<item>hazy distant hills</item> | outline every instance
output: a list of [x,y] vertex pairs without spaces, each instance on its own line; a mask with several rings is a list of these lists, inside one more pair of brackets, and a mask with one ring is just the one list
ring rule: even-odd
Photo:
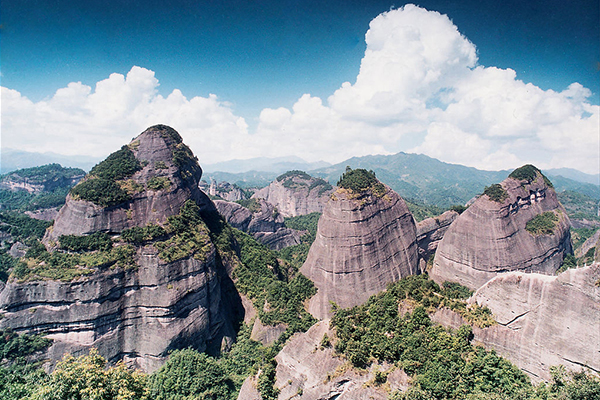
[[[322,161],[310,163],[298,157],[255,158],[243,160],[233,160],[212,164],[201,164],[204,172],[203,179],[208,182],[213,179],[219,182],[230,182],[242,187],[265,187],[282,173],[291,170],[301,170],[325,179],[335,185],[346,167],[371,169],[376,172],[378,178],[398,192],[401,196],[426,204],[445,208],[457,204],[464,204],[491,184],[500,182],[506,178],[510,171],[485,171],[460,165],[446,163],[427,156],[400,152],[393,155],[376,155],[352,158],[334,165]],[[88,170],[98,161],[84,157],[68,157],[49,153],[39,154],[7,149],[2,150],[2,172],[54,162],[58,162],[67,166],[78,166]],[[551,179],[558,193],[567,190],[577,192],[596,200],[600,200],[600,175],[592,175],[568,168],[561,168],[544,171]]]

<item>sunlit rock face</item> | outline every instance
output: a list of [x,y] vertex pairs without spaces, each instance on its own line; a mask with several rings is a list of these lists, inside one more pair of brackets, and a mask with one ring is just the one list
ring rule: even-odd
[[[497,276],[477,290],[470,301],[490,308],[498,324],[482,329],[477,327],[473,327],[474,341],[495,350],[531,376],[534,381],[551,380],[550,367],[556,365],[564,365],[568,370],[577,371],[600,372],[600,288],[597,284],[600,280],[600,264],[596,263],[587,267],[568,270],[556,276],[551,276],[534,273],[513,272]],[[442,309],[433,316],[434,321],[456,328],[465,322],[459,315],[447,309]]]
[[301,233],[295,230],[285,227],[283,217],[278,211],[275,206],[263,199],[253,199],[256,209],[250,210],[237,203],[216,199],[214,203],[218,211],[229,224],[233,227],[248,233],[271,249],[278,250],[301,243]]
[[[158,125],[149,128],[131,141],[127,146],[142,168],[131,176],[117,180],[117,184],[130,194],[130,199],[121,203],[103,207],[92,202],[79,199],[71,193],[56,219],[54,226],[47,239],[55,240],[61,235],[85,235],[95,232],[117,233],[128,228],[150,224],[164,223],[169,216],[177,214],[181,206],[189,199],[193,199],[203,208],[211,208],[213,203],[199,190],[198,185],[202,171],[195,158],[174,129],[163,125]],[[168,179],[169,186],[160,190],[152,190],[148,185],[153,178],[161,178]],[[83,180],[95,178],[90,175]]]
[[327,204],[319,221],[316,239],[312,245],[301,272],[312,280],[318,289],[317,294],[310,300],[309,311],[318,318],[324,318],[331,315],[331,301],[343,308],[350,307],[363,303],[372,295],[386,288],[387,284],[406,276],[418,273],[418,259],[415,222],[402,198],[389,187],[385,187],[385,194],[376,195],[369,191],[356,195],[344,189],[338,189]]
[[[535,272],[546,274],[554,274],[559,268],[566,253],[572,252],[569,227],[570,221],[554,190],[539,170],[535,169],[533,179],[529,180],[509,177],[500,184],[502,197],[497,202],[484,193],[459,216],[446,232],[437,249],[431,276],[440,283],[446,280],[458,282],[472,289],[479,288],[498,273],[512,271]],[[528,223],[538,216],[547,212],[553,213],[555,221],[550,232],[533,233],[526,228]]]
[[[127,267],[112,263],[100,264],[86,275],[67,281],[31,279],[24,282],[10,280],[0,293],[0,328],[12,328],[19,332],[46,333],[54,342],[45,356],[52,361],[60,360],[65,352],[82,355],[94,347],[109,361],[123,360],[148,372],[156,370],[166,358],[170,350],[192,346],[202,351],[212,347],[219,348],[223,339],[232,335],[231,320],[236,313],[235,292],[210,237],[209,223],[219,217],[213,204],[197,187],[202,172],[196,159],[173,129],[165,126],[156,126],[148,129],[133,140],[123,151],[130,157],[132,153],[140,164],[135,173],[116,182],[131,190],[127,200],[107,207],[71,195],[57,217],[53,230],[47,233],[45,240],[49,248],[53,248],[63,235],[86,235],[101,231],[110,234],[116,246],[128,246],[132,249]],[[164,226],[170,216],[179,214],[182,207],[189,200],[199,206],[202,221],[200,231],[186,240],[199,242],[201,250],[184,253],[170,259],[161,256],[160,238],[126,244],[117,235],[127,228],[142,227],[152,224]],[[90,175],[85,179],[99,179]]]
[[322,179],[313,177],[301,171],[289,171],[276,179],[268,186],[256,192],[252,197],[264,199],[275,206],[284,217],[291,217],[309,214],[313,212],[321,212],[327,203],[331,194],[335,190],[332,186]]

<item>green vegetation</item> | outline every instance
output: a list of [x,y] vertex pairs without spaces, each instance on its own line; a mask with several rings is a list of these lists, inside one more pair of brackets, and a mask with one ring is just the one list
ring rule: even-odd
[[305,172],[304,171],[296,170],[291,170],[293,171],[288,171],[280,175],[275,179],[280,182],[286,179],[290,178],[294,178],[296,177],[305,180],[310,180],[311,176]]
[[557,193],[558,199],[564,207],[568,216],[572,219],[578,219],[580,220],[585,219],[595,221],[600,221],[600,217],[598,215],[598,200],[584,194],[570,190],[565,190],[565,191]]
[[147,185],[148,189],[155,191],[163,190],[165,189],[169,189],[171,185],[171,182],[169,178],[165,177],[153,177],[148,181]]
[[104,160],[92,168],[89,175],[112,181],[122,180],[131,176],[136,172],[142,169],[140,162],[135,157],[133,153],[128,146],[122,146],[121,149],[111,154]]
[[539,173],[542,176],[547,186],[552,188],[553,186],[550,180],[536,167],[530,164],[528,164],[516,169],[510,174],[509,173],[509,177],[518,180],[524,180],[530,183],[536,180]]
[[328,191],[333,189],[333,187],[326,181],[320,178],[314,178],[314,181],[310,184],[309,188],[309,192],[318,187],[319,188],[318,195],[320,196],[324,193]]
[[337,184],[338,187],[347,189],[354,193],[361,193],[370,190],[375,196],[382,197],[386,191],[385,186],[378,181],[375,174],[372,170],[368,171],[364,169],[352,169],[347,167]]
[[250,212],[255,213],[261,212],[261,206],[260,202],[256,199],[252,198],[248,199],[242,199],[235,202],[246,208],[250,211]]
[[173,149],[173,158],[172,160],[175,166],[179,167],[179,173],[181,177],[185,182],[194,176],[201,176],[201,170],[198,164],[197,159],[193,154],[189,147],[180,141]]
[[566,254],[562,262],[560,267],[557,271],[558,274],[572,268],[577,268],[577,259],[571,254]]
[[119,150],[109,155],[105,160],[94,166],[85,180],[71,189],[71,195],[75,198],[92,202],[103,207],[108,207],[120,204],[130,200],[133,193],[139,190],[136,186],[135,182],[131,183],[126,182],[122,185],[118,182],[130,177],[136,172],[142,169],[142,165],[135,157],[129,146],[124,146]]
[[308,231],[301,238],[301,243],[296,245],[287,247],[280,250],[276,253],[279,257],[288,262],[298,271],[305,261],[310,247],[314,241],[316,236],[318,221],[322,213],[315,212],[310,214],[294,217],[290,217],[284,218],[284,225],[289,228],[301,231]]
[[535,236],[542,235],[552,235],[559,219],[559,218],[553,211],[549,211],[537,215],[532,219],[526,223],[526,230]]
[[161,161],[157,161],[154,165],[154,168],[158,170],[164,169],[168,169],[168,166],[164,163],[166,162]]
[[73,252],[92,251],[100,250],[103,251],[108,251],[112,246],[112,240],[108,234],[101,232],[97,232],[88,236],[65,235],[61,235],[59,238],[60,248]]
[[235,389],[233,383],[227,376],[220,362],[211,357],[190,349],[172,351],[168,360],[160,369],[150,376],[149,383],[149,392],[150,398],[156,400],[195,399],[218,400],[231,398]]
[[8,254],[4,248],[0,248],[0,282],[7,282],[9,276],[10,270],[15,269],[23,269],[24,267],[22,262]]
[[[295,332],[306,331],[316,320],[305,310],[303,302],[316,293],[316,289],[310,280],[299,273],[294,268],[283,271],[275,253],[245,233],[238,230],[233,229],[233,234],[240,248],[239,254],[241,262],[234,270],[234,275],[237,289],[249,297],[258,311],[261,322],[267,325],[273,325],[284,322],[288,327],[285,335],[285,339]],[[266,303],[268,311],[264,311]]]
[[48,221],[34,219],[25,214],[13,212],[2,212],[0,215],[0,231],[7,232],[16,240],[24,240],[32,238],[40,239],[44,236],[46,229],[52,225],[52,222]]
[[124,203],[132,199],[131,197],[120,185],[113,181],[101,178],[91,176],[81,182],[76,186],[72,188],[70,193],[75,199],[89,201],[102,207],[108,207]]
[[125,230],[121,232],[121,239],[126,242],[136,244],[140,244],[158,239],[167,235],[167,231],[162,227],[158,225],[148,225],[145,227],[135,227]]
[[571,227],[571,237],[574,250],[579,247],[588,239],[596,233],[600,228],[575,228]]
[[[479,392],[511,395],[530,384],[527,376],[517,368],[494,353],[471,345],[472,327],[465,325],[455,332],[433,324],[426,311],[440,301],[434,293],[441,294],[440,288],[433,282],[421,277],[408,277],[389,287],[387,291],[372,297],[365,305],[346,310],[336,310],[331,324],[336,327],[337,338],[335,349],[346,356],[355,367],[364,368],[374,360],[386,361],[395,364],[411,376],[413,386],[435,399],[447,399],[462,398],[465,394]],[[401,302],[414,305],[413,311],[401,316],[398,311]]]
[[51,340],[46,338],[41,335],[19,335],[10,329],[0,330],[0,398],[4,400],[21,400],[27,398],[42,383],[46,380],[46,375],[39,362],[32,363],[27,361],[27,357],[43,350],[51,344]]
[[504,188],[499,184],[495,184],[485,187],[484,192],[484,194],[488,196],[490,200],[500,203],[502,203],[508,198],[508,194]]
[[123,362],[119,362],[115,366],[107,367],[107,361],[93,348],[88,355],[75,358],[67,353],[59,363],[47,381],[38,386],[31,396],[30,400],[72,400],[77,399],[88,400],[139,400],[146,399],[147,376],[142,373],[128,369]]
[[[179,215],[170,216],[164,230],[170,235],[168,239],[161,241],[154,242],[153,244],[159,251],[159,258],[166,262],[172,262],[189,257],[193,257],[200,261],[204,261],[212,248],[209,232],[208,228],[200,216],[200,210],[197,204],[193,200],[189,200],[181,207]],[[146,228],[145,234],[152,236],[151,230],[157,234],[161,233],[159,229],[155,228]]]
[[416,221],[419,222],[425,219],[437,216],[443,213],[443,209],[436,206],[430,205],[426,205],[416,200],[412,199],[404,199],[406,205]]
[[21,182],[26,179],[30,184],[43,185],[58,182],[62,180],[69,179],[85,174],[84,170],[77,168],[73,168],[63,167],[59,164],[54,163],[36,167],[22,169],[8,173],[0,177],[0,181],[14,181]]
[[462,214],[468,207],[463,205],[452,205],[454,206],[450,207],[450,210],[457,212],[458,214]]

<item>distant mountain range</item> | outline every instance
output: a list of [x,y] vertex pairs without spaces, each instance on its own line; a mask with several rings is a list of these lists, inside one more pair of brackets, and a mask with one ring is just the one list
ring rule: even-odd
[[[301,169],[314,176],[321,177],[335,185],[347,166],[373,170],[381,181],[387,184],[405,198],[415,200],[421,203],[445,208],[457,204],[463,204],[482,192],[485,187],[500,182],[506,178],[511,171],[485,171],[460,165],[446,163],[427,156],[400,152],[393,155],[376,155],[352,158],[340,163],[313,169],[301,168],[301,159],[284,162],[280,159],[261,159],[254,165],[252,159],[242,161],[246,166],[253,169],[244,171],[241,163],[229,166],[229,171],[233,171],[233,166],[238,165],[239,173],[218,171],[212,166],[205,168],[204,180],[226,181],[244,187],[264,187],[279,175],[284,169],[276,169],[275,165],[296,166],[285,170]],[[572,169],[563,168],[544,171],[553,182],[558,192],[569,190],[578,192],[597,200],[600,200],[600,186],[594,184],[600,177],[583,173]],[[262,171],[257,165],[268,166],[271,160],[270,167]]]
[[[381,181],[387,184],[404,197],[424,204],[446,208],[452,205],[463,204],[482,192],[485,187],[503,181],[511,171],[485,171],[456,164],[446,163],[427,156],[400,152],[393,155],[375,155],[351,158],[338,164],[332,165],[322,161],[310,163],[298,157],[254,158],[243,160],[233,160],[212,164],[203,164],[203,179],[208,182],[212,179],[218,182],[226,181],[244,188],[253,187],[265,187],[281,173],[291,170],[301,170],[325,179],[335,185],[347,166],[373,170]],[[67,166],[77,166],[89,170],[98,160],[82,157],[61,156],[53,153],[33,153],[7,149],[3,149],[1,169],[3,173],[17,169],[57,162]],[[560,168],[543,171],[554,183],[557,192],[562,192],[566,190],[578,192],[596,200],[600,200],[600,175],[592,175],[568,168]]]

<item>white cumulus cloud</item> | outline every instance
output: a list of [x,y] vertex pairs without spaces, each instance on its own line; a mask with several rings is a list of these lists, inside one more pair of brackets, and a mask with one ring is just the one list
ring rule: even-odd
[[158,94],[159,83],[152,71],[134,66],[126,76],[114,73],[93,88],[79,83],[71,83],[47,100],[34,103],[14,90],[2,88],[2,146],[32,151],[51,151],[64,154],[106,155],[149,126],[158,123],[171,125],[180,132],[203,164],[237,158],[297,155],[309,161],[324,160],[338,163],[350,157],[372,154],[391,154],[402,151],[423,153],[442,160],[487,169],[511,169],[530,162],[541,168],[571,167],[590,173],[598,173],[600,107],[590,103],[591,91],[576,82],[561,92],[543,89],[518,79],[514,70],[478,65],[476,46],[462,35],[447,16],[411,4],[382,14],[373,20],[365,37],[367,46],[355,83],[346,82],[325,100],[308,94],[303,95],[291,108],[264,109],[260,114],[256,132],[249,132],[245,120],[235,115],[230,106],[215,96],[187,98],[177,89],[165,97]]
[[2,87],[2,147],[38,152],[52,152],[67,155],[88,155],[94,157],[103,157],[114,151],[149,126],[160,123],[170,125],[177,129],[203,162],[220,161],[220,156],[231,150],[231,143],[241,140],[248,135],[246,122],[215,96],[187,98],[177,89],[166,97],[159,95],[157,90],[159,83],[153,71],[135,66],[125,75],[113,73],[108,78],[97,83],[94,89],[79,82],[70,83],[67,87],[59,89],[51,98],[35,103],[23,96],[17,91]]

